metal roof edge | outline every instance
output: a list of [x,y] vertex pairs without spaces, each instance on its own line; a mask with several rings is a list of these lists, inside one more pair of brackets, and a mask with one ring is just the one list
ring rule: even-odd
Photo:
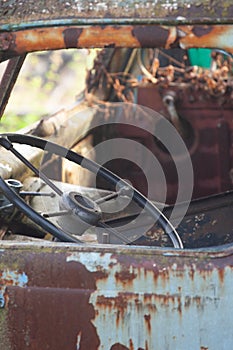
[[192,20],[182,17],[178,17],[176,18],[172,17],[168,17],[163,19],[159,18],[64,18],[48,20],[42,20],[28,21],[17,23],[6,23],[0,24],[0,31],[4,31],[8,32],[13,31],[46,27],[62,26],[66,25],[67,26],[83,26],[106,25],[116,26],[135,25],[165,25],[169,26],[190,25],[200,24],[203,25],[229,24],[233,24],[233,17],[217,18],[214,20],[211,18],[204,17],[192,18]]

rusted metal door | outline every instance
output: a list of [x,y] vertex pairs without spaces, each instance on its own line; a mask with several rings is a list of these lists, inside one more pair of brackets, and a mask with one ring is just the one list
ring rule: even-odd
[[90,247],[77,248],[73,245],[64,245],[44,244],[46,245],[5,243],[1,244],[0,259],[1,274],[0,283],[1,290],[0,329],[1,348],[5,350],[22,349],[80,350],[93,349],[128,349],[147,350],[168,349],[229,350],[233,343],[233,334],[230,329],[233,319],[232,280],[233,276],[232,247],[186,251],[178,251],[154,248]]

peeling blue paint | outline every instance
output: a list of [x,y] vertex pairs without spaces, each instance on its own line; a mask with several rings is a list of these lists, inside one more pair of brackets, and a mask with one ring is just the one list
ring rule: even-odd
[[24,272],[20,273],[18,271],[10,270],[9,271],[8,269],[1,272],[0,273],[1,274],[0,281],[0,308],[3,308],[5,305],[5,295],[4,297],[5,291],[7,286],[15,286],[24,287],[28,282],[28,277]]

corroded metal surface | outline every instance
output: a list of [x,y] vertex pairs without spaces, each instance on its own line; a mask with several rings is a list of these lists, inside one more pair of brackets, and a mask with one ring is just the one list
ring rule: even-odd
[[25,55],[11,59],[9,62],[5,72],[1,80],[0,87],[0,107],[1,105],[0,112],[0,118],[1,118],[3,114],[12,90],[16,81],[21,68],[26,57]]
[[189,0],[145,0],[141,1],[135,0],[124,0],[117,2],[113,0],[105,0],[101,1],[93,0],[72,0],[66,1],[42,0],[44,1],[24,0],[22,1],[0,0],[0,13],[1,23],[20,23],[24,25],[30,21],[48,20],[49,21],[62,21],[62,18],[68,18],[73,21],[78,20],[82,22],[89,20],[100,20],[102,23],[115,20],[124,19],[124,22],[128,21],[143,20],[154,21],[158,22],[165,21],[171,21],[176,22],[179,20],[185,20],[191,22],[195,21],[218,22],[220,17],[224,21],[232,21],[233,7],[231,0],[225,0],[221,2],[214,0],[195,1]]
[[[103,50],[96,60],[93,69],[89,72],[88,81],[88,98],[95,98],[100,107],[99,115],[110,122],[115,118],[111,106],[96,98],[98,92],[100,97],[105,87],[101,81],[106,81],[111,88],[111,97],[112,101],[136,103],[140,106],[149,107],[172,121],[172,117],[164,100],[173,98],[176,115],[179,119],[179,126],[173,120],[173,124],[181,135],[189,151],[194,171],[194,183],[193,198],[198,198],[232,189],[231,169],[232,159],[230,140],[233,126],[231,117],[233,104],[232,85],[232,58],[214,50],[206,50],[209,54],[210,68],[199,67],[190,65],[186,51],[178,49],[164,50],[154,50],[136,50],[136,64],[132,65],[130,72],[126,72],[122,69],[111,67],[106,61],[104,54],[108,50]],[[96,143],[115,137],[135,138],[156,156],[166,175],[167,203],[175,203],[178,187],[174,160],[160,142],[156,139],[152,133],[145,130],[145,116],[137,129],[136,125],[126,128],[124,124],[133,113],[122,109],[121,113],[123,124],[109,127],[107,131],[103,130]],[[112,171],[118,174],[123,178],[128,178],[143,194],[148,195],[148,186],[149,170],[146,174],[146,166],[150,163],[146,155],[141,161],[141,169],[134,168],[123,159],[115,161],[114,155],[108,165]],[[163,186],[155,172],[152,176],[153,187],[150,191],[151,197],[163,202],[160,191]],[[127,150],[129,159],[133,159],[136,150],[132,146],[132,150]],[[105,154],[100,152],[95,154],[99,162]],[[118,49],[119,62],[125,54]],[[151,120],[149,130],[154,130],[155,126]],[[151,59],[149,64],[146,57],[150,54]],[[137,64],[142,71],[134,70]],[[167,62],[162,58],[166,58]]]
[[233,32],[232,25],[214,25],[207,27],[199,25],[194,26],[166,27],[157,25],[113,26],[101,25],[84,27],[76,26],[69,26],[53,27],[53,30],[49,27],[21,30],[9,33],[5,32],[0,32],[0,50],[3,54],[3,59],[12,56],[29,52],[52,49],[92,47],[158,47],[169,48],[175,46],[181,46],[182,48],[199,47],[220,48],[233,53]]
[[232,53],[233,41],[233,30],[232,26],[202,26],[195,26],[191,27],[187,26],[186,27],[182,26],[179,28],[181,37],[180,41],[180,45],[182,48],[199,47],[205,47],[216,48],[220,47]]
[[0,289],[0,306],[2,309],[5,305],[6,307],[7,299],[5,295],[5,290],[7,286],[18,286],[22,287],[26,285],[28,281],[28,279],[25,273],[21,273],[17,271],[11,270],[7,268],[2,270],[1,269],[0,276],[1,274],[0,280],[1,278]]
[[175,28],[165,28],[158,26],[138,26],[140,27],[126,26],[122,27],[118,26],[103,26],[81,27],[69,26],[65,27],[46,28],[39,28],[31,30],[26,30],[10,33],[0,33],[0,49],[3,51],[9,51],[17,54],[27,51],[35,51],[48,49],[54,49],[86,47],[105,47],[109,46],[124,47],[160,46],[164,47],[168,47],[177,39],[177,33]]
[[[188,349],[192,338],[192,349],[230,350],[233,340],[233,334],[228,330],[233,321],[233,315],[229,311],[233,308],[232,293],[233,263],[232,247],[218,249],[183,251],[165,249],[108,247],[78,247],[73,245],[49,244],[42,246],[27,244],[16,245],[4,243],[0,252],[0,282],[5,302],[0,310],[0,317],[5,328],[1,333],[1,343],[4,349],[4,334],[10,334],[9,349],[54,349],[58,350],[115,349],[141,350],[152,349]],[[3,276],[6,270],[13,271],[12,284]],[[20,285],[16,276],[27,276]],[[14,259],[12,259],[12,250],[14,250]]]
[[[231,93],[222,93],[214,94],[212,90],[208,91],[208,83],[205,83],[205,90],[200,86],[197,81],[190,83],[190,89],[188,85],[181,90],[177,84],[177,87],[160,89],[156,87],[139,88],[138,99],[138,103],[144,105],[162,113],[162,115],[167,115],[167,111],[162,101],[163,96],[168,92],[175,91],[179,97],[176,102],[178,115],[188,122],[193,134],[187,134],[184,140],[189,150],[192,161],[194,172],[194,185],[193,198],[198,198],[218,193],[232,189],[231,170],[232,157],[230,143],[230,137],[232,130],[232,106],[233,106]],[[171,159],[157,142],[157,145],[151,137],[150,148],[162,165],[167,177],[168,191],[169,195],[168,202],[173,202],[177,192],[175,176],[176,171]],[[206,163],[207,167],[199,166]],[[192,89],[195,85],[196,92]],[[231,77],[229,81],[231,87]],[[230,87],[228,91],[232,91]],[[205,95],[205,100],[202,99]]]

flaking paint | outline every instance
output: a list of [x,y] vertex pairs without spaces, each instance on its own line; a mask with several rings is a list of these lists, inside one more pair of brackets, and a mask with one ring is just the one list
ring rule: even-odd
[[[46,345],[48,349],[56,349],[83,350],[90,349],[96,350],[131,349],[142,350],[177,349],[181,350],[190,348],[190,338],[194,349],[208,348],[212,350],[228,350],[233,341],[233,335],[229,328],[233,321],[232,282],[233,275],[232,248],[227,246],[220,249],[186,250],[162,249],[139,247],[80,246],[64,244],[51,244],[45,247],[38,245],[19,245],[14,250],[14,267],[8,270],[24,272],[29,280],[25,286],[7,285],[8,305],[0,311],[4,313],[4,330],[0,332],[1,344],[5,345],[7,336],[10,345],[7,350],[25,349],[36,350]],[[12,266],[12,250],[13,244],[0,255],[0,267],[8,272],[7,266]],[[4,247],[8,245],[4,241]]]
[[[178,27],[153,25],[126,25],[122,26],[116,25],[115,26],[107,25],[97,26],[61,26],[52,28],[48,27],[28,29],[16,31],[12,33],[4,32],[0,32],[0,49],[8,55],[16,55],[28,52],[38,51],[52,49],[72,48],[77,47],[77,48],[106,47],[160,47],[169,48],[173,46],[180,46],[184,48],[197,47],[201,47],[220,48],[232,52],[233,48],[232,37],[233,29],[232,25],[212,25],[207,33],[203,26],[182,26]],[[3,59],[7,58],[3,55]]]
[[6,269],[2,271],[0,271],[0,307],[4,307],[7,303],[7,295],[6,290],[7,286],[17,286],[22,287],[26,286],[28,282],[28,278],[25,272],[20,273],[20,272],[12,270]]
[[[199,342],[206,344],[206,335],[214,337],[215,327],[211,327],[217,314],[227,307],[229,294],[231,290],[232,268],[228,267],[222,270],[220,278],[218,269],[211,263],[201,272],[195,263],[182,266],[176,263],[162,267],[144,261],[141,267],[136,267],[135,263],[129,264],[122,264],[108,253],[98,257],[92,253],[87,257],[81,252],[72,259],[84,262],[85,266],[94,274],[104,270],[105,278],[96,278],[96,289],[91,295],[89,301],[95,309],[95,317],[92,322],[98,331],[100,342],[99,349],[109,349],[121,339],[121,345],[128,349],[171,349],[175,348],[184,349],[189,347],[191,337],[193,337],[193,348],[199,348]],[[208,339],[210,348],[215,348],[214,342]],[[221,283],[222,279],[231,283]],[[206,320],[206,312],[209,316]]]

